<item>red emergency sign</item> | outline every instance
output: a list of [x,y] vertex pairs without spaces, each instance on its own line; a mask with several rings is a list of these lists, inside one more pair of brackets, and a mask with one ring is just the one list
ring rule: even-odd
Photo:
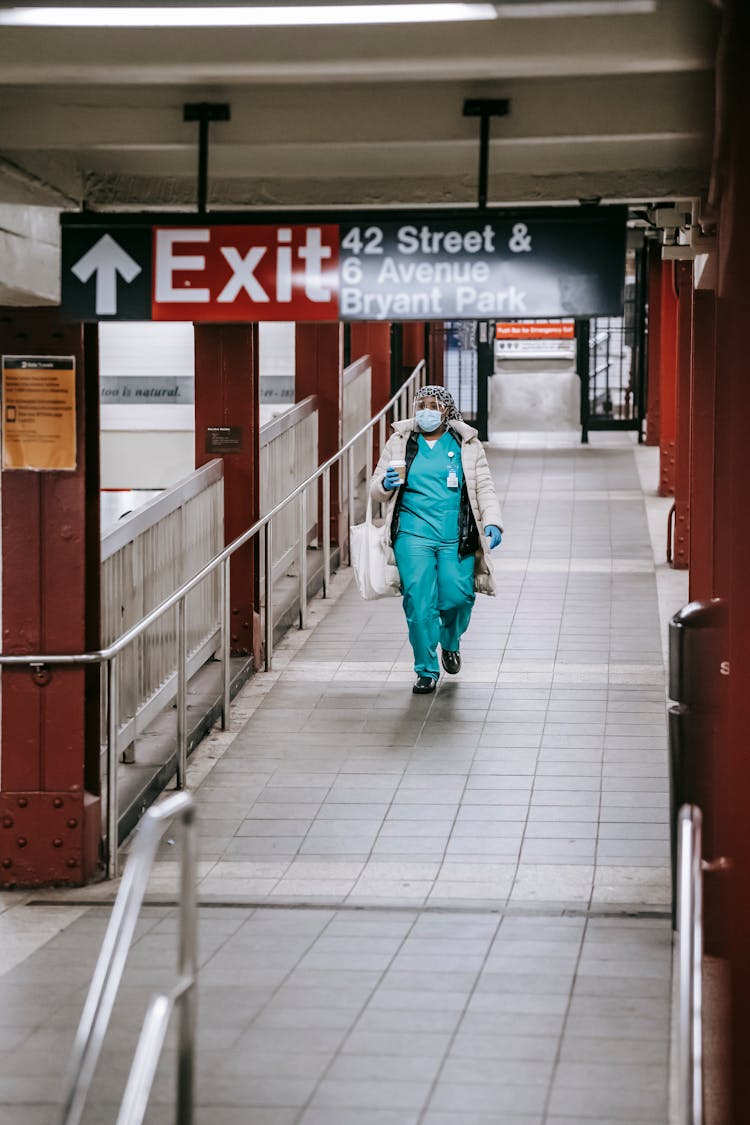
[[575,339],[575,324],[573,320],[546,321],[540,320],[525,321],[501,322],[496,323],[496,338],[500,340],[529,340],[552,339]]
[[258,226],[154,227],[153,236],[152,318],[156,320],[234,321],[338,321],[339,228],[337,224],[320,225]]

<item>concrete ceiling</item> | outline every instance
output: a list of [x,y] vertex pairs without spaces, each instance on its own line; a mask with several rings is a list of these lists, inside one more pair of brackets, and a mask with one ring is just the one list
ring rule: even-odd
[[576,200],[587,196],[641,200],[700,196],[706,189],[710,161],[716,16],[708,0],[660,0],[652,13],[525,19],[419,26],[187,31],[0,28],[0,203],[99,208],[188,207],[194,205],[197,127],[181,120],[184,101],[230,102],[232,121],[212,126],[209,199],[213,207],[311,205],[471,204],[476,198],[478,120],[461,116],[465,97],[511,97],[511,115],[492,123],[490,203]]

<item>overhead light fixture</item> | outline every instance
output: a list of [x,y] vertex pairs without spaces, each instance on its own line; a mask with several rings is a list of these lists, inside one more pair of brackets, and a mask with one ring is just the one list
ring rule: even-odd
[[596,16],[650,14],[656,11],[657,4],[656,0],[512,0],[494,4],[499,18],[558,18]]
[[245,5],[160,6],[154,5],[73,6],[65,4],[41,6],[18,6],[0,9],[0,25],[26,27],[82,28],[205,28],[284,27],[426,23],[492,20],[498,18],[494,3],[438,2],[434,3],[387,3],[286,5],[282,4],[261,6]]

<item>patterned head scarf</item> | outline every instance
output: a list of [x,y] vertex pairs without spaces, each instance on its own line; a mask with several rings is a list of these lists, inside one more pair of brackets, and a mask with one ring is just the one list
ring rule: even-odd
[[415,409],[418,407],[421,400],[431,397],[436,399],[440,406],[446,408],[446,420],[462,420],[462,416],[458,410],[451,394],[443,387],[435,385],[429,385],[421,388],[417,391],[415,398]]

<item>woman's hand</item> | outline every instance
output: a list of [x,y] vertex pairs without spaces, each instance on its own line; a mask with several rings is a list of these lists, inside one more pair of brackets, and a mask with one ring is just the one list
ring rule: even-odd
[[394,468],[389,466],[383,479],[382,486],[387,491],[391,491],[399,487],[401,483],[398,471]]
[[501,544],[502,540],[502,533],[499,527],[495,525],[487,525],[484,529],[485,534],[490,540],[490,549],[492,550]]

